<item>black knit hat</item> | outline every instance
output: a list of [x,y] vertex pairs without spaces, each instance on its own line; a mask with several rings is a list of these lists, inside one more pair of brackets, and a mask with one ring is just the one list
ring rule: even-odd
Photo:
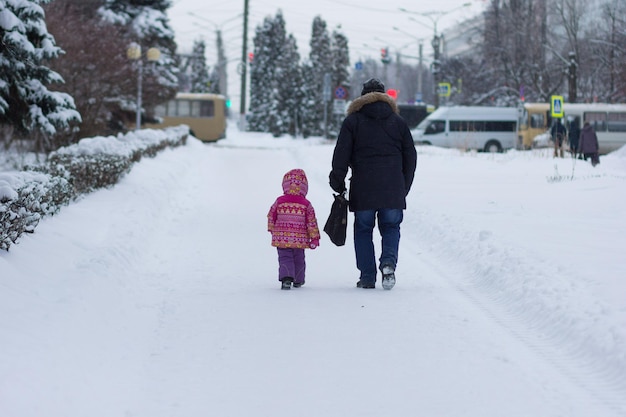
[[375,92],[379,92],[384,93],[385,89],[384,85],[379,79],[375,78],[371,78],[364,83],[362,88],[361,95],[364,95],[368,93]]

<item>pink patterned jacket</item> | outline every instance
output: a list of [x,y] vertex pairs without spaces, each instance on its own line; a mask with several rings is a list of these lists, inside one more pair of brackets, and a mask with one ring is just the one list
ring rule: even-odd
[[294,169],[285,174],[282,184],[284,195],[278,197],[268,212],[268,230],[272,236],[271,246],[282,248],[295,248],[304,249],[309,248],[313,249],[319,245],[320,234],[313,206],[305,197],[308,191],[308,181],[304,171],[300,169]]

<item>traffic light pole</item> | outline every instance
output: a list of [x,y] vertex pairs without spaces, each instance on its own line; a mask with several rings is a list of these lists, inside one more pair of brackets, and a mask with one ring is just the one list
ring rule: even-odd
[[419,56],[418,77],[418,87],[417,92],[419,99],[418,101],[423,101],[423,91],[422,86],[423,82],[422,80],[423,74],[422,76],[423,70],[423,43],[420,39],[419,44]]
[[434,104],[435,108],[438,108],[440,104],[439,94],[440,72],[440,37],[435,33],[434,37],[432,41],[432,45],[434,53],[434,58],[432,66],[432,70],[434,87]]
[[383,82],[384,84],[388,84],[388,65],[391,61],[391,57],[389,56],[389,52],[388,47],[386,47],[381,49],[381,61],[383,64],[383,68],[384,72],[383,77]]
[[577,71],[578,63],[577,65],[576,54],[570,51],[569,56],[570,61],[568,69],[569,87],[568,85],[569,103],[576,103],[577,99]]

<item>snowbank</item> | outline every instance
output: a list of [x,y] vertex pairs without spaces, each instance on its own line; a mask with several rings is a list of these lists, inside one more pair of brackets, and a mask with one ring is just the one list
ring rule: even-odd
[[144,156],[153,156],[163,149],[185,144],[189,131],[188,126],[179,126],[161,130],[141,130],[114,137],[98,137],[82,139],[79,143],[62,148],[50,154],[46,163],[26,171],[0,173],[0,249],[7,250],[25,232],[33,232],[40,219],[44,216],[57,213],[60,207],[83,194],[116,184],[131,168],[134,163],[139,161]]

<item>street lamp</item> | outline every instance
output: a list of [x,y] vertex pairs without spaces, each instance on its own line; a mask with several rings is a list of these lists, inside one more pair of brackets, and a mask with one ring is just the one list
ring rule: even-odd
[[418,68],[418,80],[417,93],[415,98],[417,102],[421,102],[423,95],[422,88],[423,82],[422,84],[423,62],[423,39],[415,37],[409,33],[404,31],[399,28],[394,26],[393,29],[397,31],[415,39],[418,43],[418,57],[419,61]]
[[457,7],[446,11],[441,11],[419,12],[411,11],[404,8],[399,8],[400,11],[411,14],[422,16],[428,18],[432,22],[435,36],[437,36],[437,24],[440,19],[444,16],[461,9],[467,7],[471,6],[471,2],[467,2]]
[[[240,13],[228,19],[221,21],[219,24],[210,19],[198,15],[192,12],[188,12],[188,15],[212,26],[212,30],[214,30],[216,39],[217,59],[217,65],[219,81],[219,93],[228,97],[227,61],[225,54],[223,38],[224,33],[237,29],[237,30],[241,29],[240,23],[238,22],[237,26],[233,26],[226,29],[223,29],[227,23],[231,23],[237,21],[243,17],[243,13]],[[193,21],[194,25],[205,29],[209,29],[205,26]]]
[[544,47],[551,50],[565,65],[564,71],[568,78],[568,95],[569,93],[568,101],[571,103],[575,103],[577,100],[577,69],[578,65],[577,60],[576,53],[571,50],[568,54],[568,58],[563,57],[560,53],[549,45],[545,43]]
[[[143,64],[141,46],[134,42],[129,45],[127,52],[128,59],[137,61],[138,75],[137,92],[136,115],[136,130],[140,129],[141,123],[142,95],[143,71]],[[159,60],[160,56],[160,52],[157,48],[151,47],[146,53],[146,57],[149,62],[154,62]]]
[[431,70],[433,75],[435,108],[439,107],[439,87],[441,71],[440,54],[441,40],[442,42],[443,35],[438,35],[437,30],[437,23],[442,17],[460,9],[471,6],[471,2],[467,2],[456,8],[450,10],[444,11],[418,12],[408,10],[402,7],[398,10],[408,13],[417,15],[428,18],[431,22],[433,26],[434,34],[431,44],[433,48],[433,61]]
[[433,48],[434,58],[432,65],[432,72],[434,81],[435,91],[435,107],[438,108],[439,106],[439,96],[440,70],[440,52],[441,36],[435,35],[432,40],[431,44]]

